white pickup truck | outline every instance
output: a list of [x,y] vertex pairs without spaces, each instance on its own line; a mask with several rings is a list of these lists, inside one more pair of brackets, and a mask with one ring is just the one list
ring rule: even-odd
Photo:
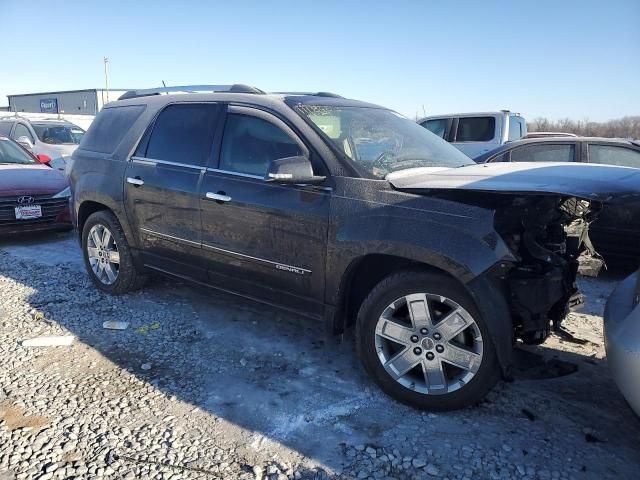
[[457,148],[471,158],[475,158],[484,153],[500,146],[509,141],[518,140],[527,134],[526,120],[520,114],[504,110],[496,112],[486,112],[429,116],[419,120],[418,123],[440,137],[448,141]]

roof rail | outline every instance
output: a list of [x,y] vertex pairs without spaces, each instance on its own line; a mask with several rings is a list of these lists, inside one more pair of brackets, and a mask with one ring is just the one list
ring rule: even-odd
[[130,90],[121,95],[118,100],[122,100],[147,96],[175,93],[219,93],[223,92],[228,93],[241,93],[264,94],[262,90],[243,84],[235,84],[231,85],[193,85],[181,86],[163,87],[147,89]]
[[[68,119],[63,118],[63,113],[55,114],[59,117],[55,118],[44,116],[37,116],[40,115],[36,112],[15,112],[10,115],[1,115],[0,120],[13,120],[20,119],[25,120],[29,122],[48,121],[55,121],[71,123]],[[20,114],[23,113],[31,114],[30,116],[22,115]],[[50,115],[54,115],[53,113]]]
[[278,92],[271,92],[275,94],[286,95],[293,95],[316,96],[323,97],[338,98],[345,98],[340,95],[334,93],[328,92],[297,92],[283,91]]

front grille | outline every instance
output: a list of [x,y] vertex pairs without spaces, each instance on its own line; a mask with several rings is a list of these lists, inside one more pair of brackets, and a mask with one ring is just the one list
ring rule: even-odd
[[68,198],[53,198],[50,196],[33,196],[34,200],[33,204],[41,206],[42,213],[42,217],[34,219],[22,220],[15,219],[15,208],[19,205],[17,201],[18,195],[11,197],[0,197],[0,226],[36,224],[50,223],[54,222],[58,215],[63,212],[68,203]]

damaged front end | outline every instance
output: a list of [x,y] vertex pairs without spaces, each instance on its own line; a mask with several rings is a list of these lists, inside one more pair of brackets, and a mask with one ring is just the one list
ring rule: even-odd
[[542,343],[550,333],[552,326],[559,327],[570,307],[581,303],[576,284],[580,255],[587,250],[595,260],[593,271],[598,271],[597,258],[588,238],[588,228],[604,205],[610,206],[640,199],[640,169],[589,164],[528,162],[497,162],[453,168],[424,168],[388,174],[386,179],[398,190],[423,194],[485,208],[494,211],[494,232],[482,238],[485,244],[495,249],[498,244],[497,232],[512,253],[497,263],[486,273],[497,280],[503,296],[507,301],[514,324],[516,337],[527,343]]
[[516,337],[528,344],[538,344],[544,342],[553,327],[557,329],[571,308],[583,304],[582,296],[578,291],[576,280],[579,264],[578,258],[585,252],[595,256],[588,237],[588,228],[602,206],[599,202],[591,202],[573,197],[565,197],[558,195],[536,195],[532,196],[504,196],[495,210],[495,228],[515,256],[516,261],[508,265],[503,265],[501,274],[514,322]]

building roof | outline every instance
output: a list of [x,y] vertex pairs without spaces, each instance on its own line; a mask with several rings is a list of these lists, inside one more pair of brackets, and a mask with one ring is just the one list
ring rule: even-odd
[[[7,95],[7,98],[19,97],[28,96],[37,96],[48,95],[63,94],[72,93],[91,92],[106,91],[106,88],[96,88],[92,89],[81,89],[77,90],[55,91],[43,92],[29,93],[19,94]],[[132,89],[110,88],[108,92],[117,91],[126,91]]]

